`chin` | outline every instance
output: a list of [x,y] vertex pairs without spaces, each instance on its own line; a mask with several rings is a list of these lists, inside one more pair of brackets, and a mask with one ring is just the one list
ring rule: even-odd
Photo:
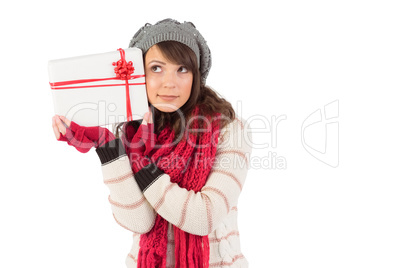
[[173,104],[163,103],[159,103],[157,104],[152,104],[154,107],[155,108],[161,112],[168,113],[176,112],[176,111],[180,109],[181,108]]
[[161,112],[167,113],[171,113],[176,111],[178,110],[170,109],[163,109],[155,108]]

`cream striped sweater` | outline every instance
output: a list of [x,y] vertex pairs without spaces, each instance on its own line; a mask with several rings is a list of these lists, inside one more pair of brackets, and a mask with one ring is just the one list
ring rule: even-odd
[[138,267],[136,261],[139,249],[140,234],[149,232],[153,226],[157,213],[169,222],[167,258],[167,267],[174,267],[174,238],[172,224],[189,233],[203,236],[208,235],[210,242],[210,267],[223,267],[227,268],[242,267],[248,267],[248,263],[241,251],[237,221],[237,202],[246,178],[251,151],[251,134],[244,120],[238,118],[221,130],[214,166],[204,187],[197,193],[180,187],[175,183],[170,182],[170,177],[159,170],[155,172],[144,168],[134,176],[127,156],[124,151],[121,141],[117,139],[96,150],[101,160],[104,180],[110,191],[109,199],[115,220],[119,225],[133,233],[133,246],[125,261],[128,268]]

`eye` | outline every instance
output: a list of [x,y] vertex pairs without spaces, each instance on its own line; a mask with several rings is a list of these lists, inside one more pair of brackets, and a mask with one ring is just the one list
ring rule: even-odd
[[187,73],[188,71],[187,67],[183,66],[181,66],[178,70],[178,72],[183,73]]
[[156,72],[157,72],[157,73],[162,71],[160,66],[155,65],[151,67],[151,71]]

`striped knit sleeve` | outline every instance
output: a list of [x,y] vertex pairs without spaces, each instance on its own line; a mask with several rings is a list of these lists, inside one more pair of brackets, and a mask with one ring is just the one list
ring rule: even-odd
[[170,181],[169,175],[160,172],[155,168],[148,172],[149,176],[142,176],[143,178],[148,177],[149,183],[144,189],[144,195],[156,212],[168,221],[184,231],[197,235],[207,235],[216,229],[229,213],[233,207],[237,206],[238,198],[243,187],[248,169],[251,150],[251,134],[244,121],[237,119],[223,129],[220,136],[215,162],[210,174],[204,187],[199,192],[189,191]]
[[104,179],[104,182],[110,190],[109,201],[111,205],[114,218],[119,225],[126,229],[136,233],[147,233],[153,227],[156,215],[155,211],[146,199],[135,180],[128,158],[126,154],[121,140],[116,139],[101,147],[96,150],[101,161],[102,165],[102,171]]

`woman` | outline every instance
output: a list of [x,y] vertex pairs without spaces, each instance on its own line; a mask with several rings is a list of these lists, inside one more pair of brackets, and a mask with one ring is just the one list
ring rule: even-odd
[[68,142],[82,152],[86,152],[94,145],[101,161],[104,181],[110,190],[109,200],[117,223],[133,232],[134,242],[126,261],[128,267],[248,267],[248,263],[241,252],[237,222],[237,201],[245,180],[251,148],[246,126],[242,118],[237,118],[231,105],[204,84],[211,65],[210,51],[205,41],[191,22],[180,23],[168,18],[153,25],[147,24],[137,32],[130,43],[130,47],[140,47],[143,51],[147,93],[150,109],[141,122],[133,121],[118,126],[116,136],[103,127],[82,127],[60,116],[53,116],[53,128],[57,139]]

